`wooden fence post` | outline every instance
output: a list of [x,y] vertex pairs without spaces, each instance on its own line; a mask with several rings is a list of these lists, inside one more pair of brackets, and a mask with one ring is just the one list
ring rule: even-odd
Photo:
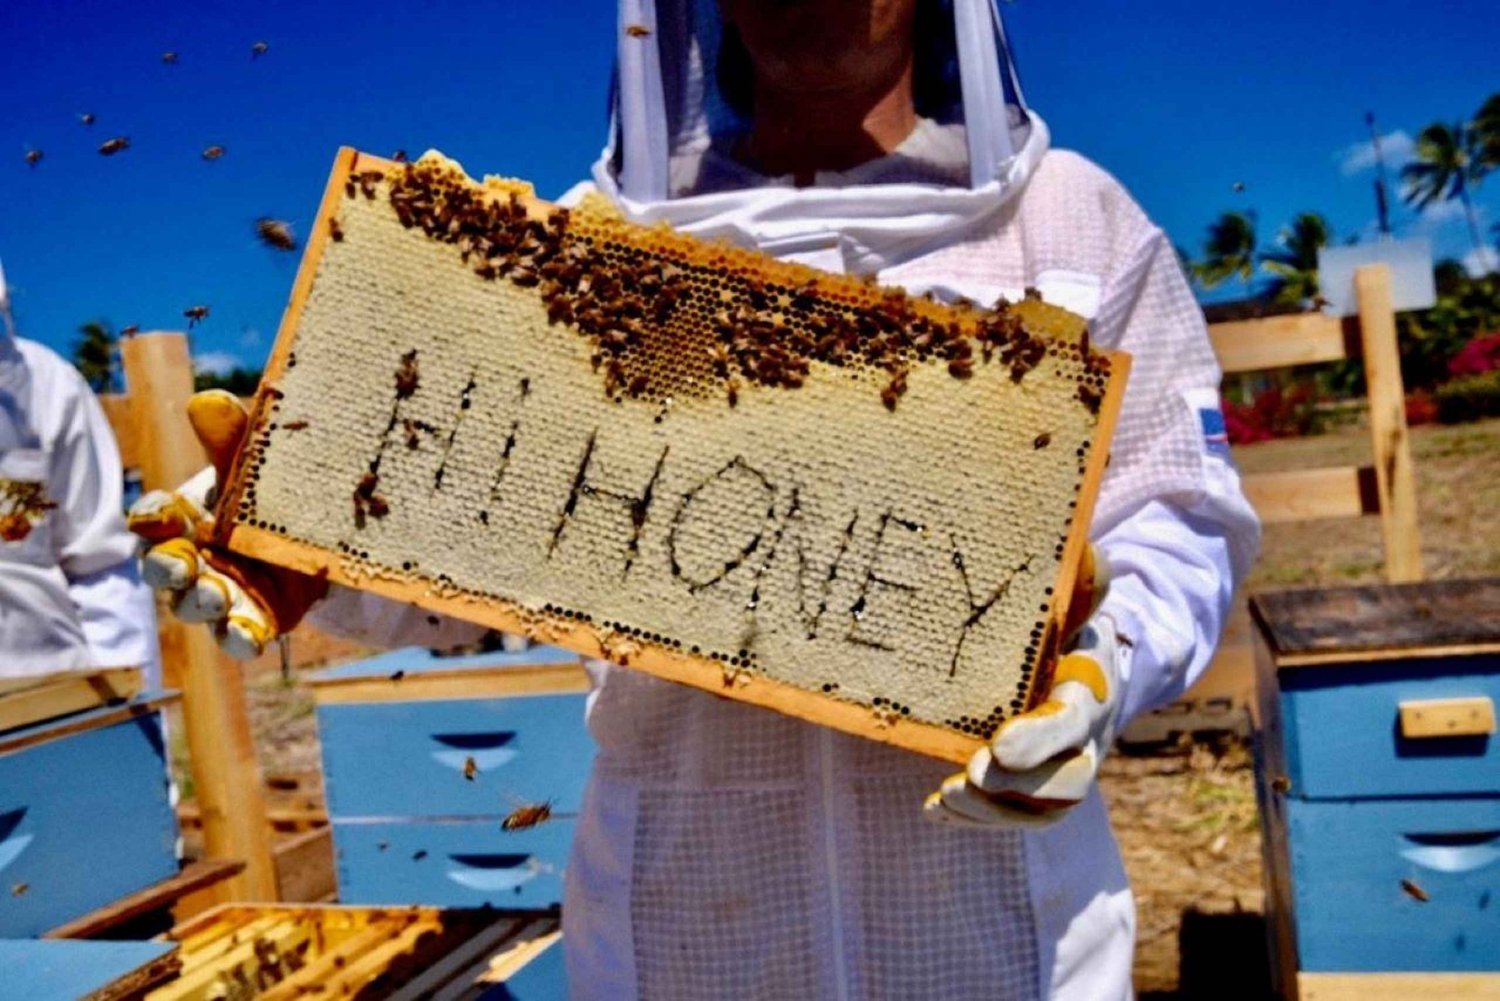
[[[264,793],[248,721],[242,675],[239,666],[223,655],[205,627],[173,621],[161,622],[162,658],[176,661],[194,794],[201,811],[206,857],[244,860],[244,872],[219,886],[222,900],[276,901],[276,879]],[[144,489],[169,489],[197,472],[207,460],[186,419],[186,403],[193,390],[193,372],[186,337],[177,333],[149,333],[121,341],[121,351]]]
[[1388,580],[1399,583],[1421,580],[1423,576],[1420,547],[1415,477],[1405,416],[1396,322],[1392,304],[1390,268],[1386,265],[1373,265],[1357,268],[1355,278],[1377,484],[1380,496],[1381,522]]

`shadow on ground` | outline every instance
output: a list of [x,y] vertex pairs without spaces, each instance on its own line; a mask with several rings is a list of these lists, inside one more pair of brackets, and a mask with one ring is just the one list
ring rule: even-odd
[[1140,1001],[1246,1001],[1272,998],[1267,955],[1265,920],[1257,913],[1204,913],[1189,908],[1184,911],[1178,936],[1179,960],[1179,985],[1176,991],[1149,991],[1139,995]]

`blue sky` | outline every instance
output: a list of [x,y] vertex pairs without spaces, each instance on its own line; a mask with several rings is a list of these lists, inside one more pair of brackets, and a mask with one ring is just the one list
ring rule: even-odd
[[[95,318],[152,329],[182,329],[182,309],[202,303],[213,313],[194,334],[195,352],[207,366],[259,365],[268,351],[295,273],[296,258],[260,247],[251,233],[256,217],[274,215],[306,230],[337,146],[352,145],[377,153],[438,147],[478,173],[501,173],[532,179],[544,196],[555,196],[584,175],[601,145],[614,30],[614,3],[603,0],[327,4],[265,0],[255,3],[11,1],[0,5],[4,84],[0,89],[0,244],[22,333],[64,350],[81,322]],[[1120,177],[1176,242],[1196,252],[1208,222],[1226,208],[1255,210],[1265,244],[1295,211],[1322,210],[1341,238],[1370,233],[1374,213],[1363,114],[1373,109],[1395,157],[1428,122],[1466,118],[1500,83],[1493,42],[1500,34],[1500,7],[1484,0],[1223,4],[1171,0],[1017,0],[1004,6],[1030,101],[1050,121],[1055,144],[1080,150]],[[1471,249],[1455,206],[1421,217],[1397,205],[1398,233],[1430,235],[1440,255],[1462,256]],[[1499,175],[1478,193],[1485,229],[1500,218]],[[115,134],[129,136],[132,148],[108,159],[94,149]],[[216,163],[199,156],[212,143],[228,149]],[[29,147],[46,155],[33,170],[23,160]],[[264,39],[270,51],[252,60],[251,44]],[[168,48],[181,53],[176,66],[159,60]],[[76,116],[87,110],[98,120],[86,128]]]

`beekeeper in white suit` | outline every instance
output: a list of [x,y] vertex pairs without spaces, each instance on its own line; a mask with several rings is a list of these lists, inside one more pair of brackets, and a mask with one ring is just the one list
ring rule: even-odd
[[[564,920],[572,993],[585,998],[1049,998],[1100,1001],[1130,996],[1135,908],[1093,777],[1114,733],[1133,715],[1182,693],[1209,661],[1233,590],[1257,549],[1258,526],[1223,447],[1216,445],[1218,372],[1202,319],[1168,241],[1110,176],[1078,155],[1050,149],[1046,123],[1025,105],[992,0],[809,0],[771,3],[748,0],[626,0],[621,4],[618,73],[611,137],[592,182],[633,218],[740,243],[831,271],[876,275],[885,284],[988,303],[1032,289],[1090,319],[1094,343],[1134,354],[1134,364],[1091,537],[1113,580],[1040,708],[1006,723],[962,774],[941,763],[629,671],[597,666],[588,720],[600,747],[568,867]],[[253,653],[316,597],[312,583],[220,560],[248,589],[212,571],[189,545],[155,557],[153,573],[233,648]],[[420,615],[340,591],[316,607],[321,623],[377,627],[391,640],[423,637]],[[243,413],[222,398],[201,400],[199,421],[223,461],[242,435]],[[201,515],[201,497],[153,498],[152,512],[176,505],[181,528]]]
[[140,576],[136,559],[137,541],[126,529],[122,503],[122,471],[118,448],[97,399],[74,367],[40,344],[16,336],[4,274],[0,268],[0,679],[72,670],[113,667],[144,667],[154,688],[159,682],[154,600]]

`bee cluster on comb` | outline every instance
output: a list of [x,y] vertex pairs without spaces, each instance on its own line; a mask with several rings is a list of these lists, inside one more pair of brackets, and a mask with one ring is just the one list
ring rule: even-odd
[[520,181],[474,180],[441,156],[394,164],[349,152],[342,156],[315,225],[258,403],[249,443],[218,508],[221,542],[248,555],[328,575],[331,579],[925,753],[958,760],[1043,690],[1122,388],[1126,359],[1090,348],[1082,320],[1028,295],[988,308],[935,301],[624,220],[597,196],[566,209],[541,201]]
[[[430,158],[384,173],[371,169],[345,183],[346,196],[373,199],[381,182],[388,182],[388,199],[402,225],[459,248],[460,259],[484,280],[506,279],[522,288],[537,288],[553,323],[565,323],[594,341],[591,363],[604,371],[607,394],[638,396],[681,389],[673,379],[663,386],[658,356],[702,349],[694,375],[702,381],[704,365],[723,384],[728,400],[736,401],[739,381],[792,389],[802,386],[813,363],[883,372],[882,402],[893,411],[906,388],[906,372],[912,365],[941,360],[954,378],[968,379],[977,364],[1000,363],[1017,383],[1039,363],[1050,344],[1032,333],[1003,299],[987,310],[965,305],[946,318],[917,309],[916,301],[899,289],[879,289],[878,298],[852,297],[819,277],[783,284],[724,266],[728,260],[694,264],[669,249],[615,248],[602,227],[570,225],[570,210],[555,206],[540,217],[523,202],[520,187],[499,198],[473,185],[451,163]],[[1096,413],[1110,366],[1107,355],[1089,350],[1085,329],[1079,344],[1078,399]]]

